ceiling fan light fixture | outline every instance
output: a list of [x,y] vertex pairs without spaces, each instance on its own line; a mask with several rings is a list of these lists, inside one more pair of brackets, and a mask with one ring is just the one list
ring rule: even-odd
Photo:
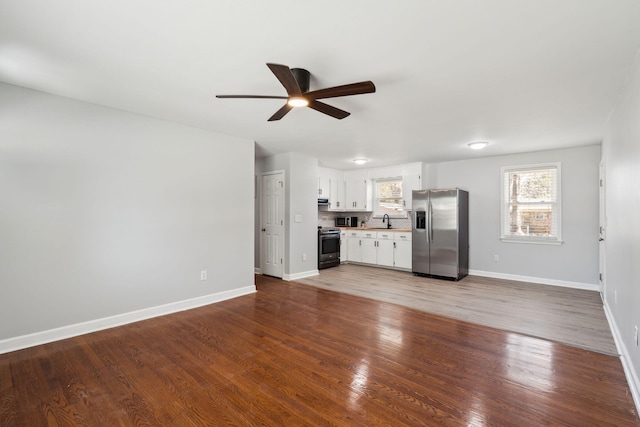
[[305,107],[309,104],[308,100],[302,97],[292,97],[288,99],[287,104],[292,107]]
[[488,142],[484,141],[475,141],[477,142],[472,142],[468,144],[468,147],[475,150],[479,150],[485,148],[488,144]]
[[368,162],[368,159],[364,158],[357,158],[352,161],[356,164],[361,165],[362,165]]

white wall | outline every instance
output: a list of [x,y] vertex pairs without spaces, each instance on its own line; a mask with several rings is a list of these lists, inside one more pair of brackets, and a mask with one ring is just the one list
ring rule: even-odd
[[[290,240],[289,255],[290,263],[289,278],[293,279],[317,273],[317,251],[318,247],[317,220],[318,208],[317,204],[318,178],[318,163],[317,159],[297,153],[291,153],[291,179],[289,183],[290,193]],[[303,261],[303,254],[307,256]],[[296,215],[300,221],[297,223]]]
[[[285,243],[284,280],[292,280],[317,274],[317,211],[318,160],[314,158],[297,153],[285,153],[257,160],[255,169],[261,173],[279,170],[285,170]],[[260,243],[260,226],[256,223],[256,243]],[[259,251],[255,250],[257,255],[255,265],[256,269],[260,267]],[[256,200],[256,204],[260,205],[260,193]],[[300,217],[300,222],[296,222],[296,216]],[[307,260],[302,260],[304,254]],[[259,212],[258,206],[255,212]]]
[[[597,289],[598,277],[598,171],[600,155],[600,146],[588,146],[573,149],[545,151],[514,155],[490,157],[468,160],[430,164],[425,169],[426,174],[425,186],[431,188],[449,188],[458,187],[470,192],[470,269],[472,274],[487,273],[494,276],[513,275],[545,283],[553,283],[590,289]],[[558,246],[511,243],[500,242],[500,167],[505,166],[525,165],[548,162],[562,162],[562,236],[564,243]],[[493,261],[494,254],[499,256],[500,262]]]
[[[254,142],[248,141],[0,83],[0,340],[35,333],[167,304],[254,287],[253,266],[254,231],[246,225],[253,223],[254,180]],[[200,270],[208,270],[208,280],[200,281]]]
[[[634,334],[634,326],[640,327],[640,52],[636,59],[630,78],[609,121],[602,145],[602,155],[605,167],[606,209],[606,235],[605,246],[606,260],[605,277],[605,306],[612,317],[617,329],[618,341],[622,348],[625,367],[631,375],[636,406],[640,408],[640,349],[633,340]],[[617,303],[614,294],[617,293]]]

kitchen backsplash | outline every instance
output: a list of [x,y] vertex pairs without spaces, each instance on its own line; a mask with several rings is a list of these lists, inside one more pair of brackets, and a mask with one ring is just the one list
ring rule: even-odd
[[[325,227],[335,227],[335,218],[340,217],[357,216],[360,224],[364,221],[365,227],[372,228],[386,228],[386,223],[382,223],[382,218],[373,218],[373,214],[370,212],[326,212],[318,211],[318,226]],[[390,221],[393,229],[411,229],[412,226],[411,217],[407,218],[391,218]]]

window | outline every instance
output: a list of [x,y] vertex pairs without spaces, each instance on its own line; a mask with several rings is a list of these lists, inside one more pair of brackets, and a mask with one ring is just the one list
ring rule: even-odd
[[387,178],[374,180],[374,208],[373,213],[375,217],[381,217],[385,214],[387,214],[391,217],[406,217],[403,206],[402,177],[396,178]]
[[502,202],[501,217],[502,227],[501,240],[506,241],[555,244],[561,244],[560,163],[549,163],[547,164],[508,167],[502,167]]

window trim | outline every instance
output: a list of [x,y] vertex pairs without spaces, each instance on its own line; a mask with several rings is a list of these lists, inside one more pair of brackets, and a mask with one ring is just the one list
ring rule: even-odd
[[[562,236],[562,202],[561,191],[562,187],[561,182],[561,162],[549,162],[536,164],[511,166],[504,166],[500,168],[500,233],[500,241],[506,243],[542,244],[543,245],[560,245],[563,243]],[[538,169],[556,169],[556,199],[555,203],[556,207],[555,211],[556,217],[555,221],[556,229],[556,237],[528,236],[514,236],[505,234],[506,224],[510,204],[508,200],[505,200],[505,185],[506,183],[505,174],[514,171],[532,171]]]
[[[373,194],[372,201],[372,218],[383,218],[384,214],[380,214],[377,208],[379,206],[378,202],[379,198],[377,192],[377,182],[392,182],[399,181],[402,186],[402,194],[401,200],[404,200],[405,183],[402,176],[396,176],[394,177],[381,177],[372,179],[372,190]],[[404,219],[409,217],[409,215],[406,208],[396,214],[389,215],[390,218],[400,219]]]

